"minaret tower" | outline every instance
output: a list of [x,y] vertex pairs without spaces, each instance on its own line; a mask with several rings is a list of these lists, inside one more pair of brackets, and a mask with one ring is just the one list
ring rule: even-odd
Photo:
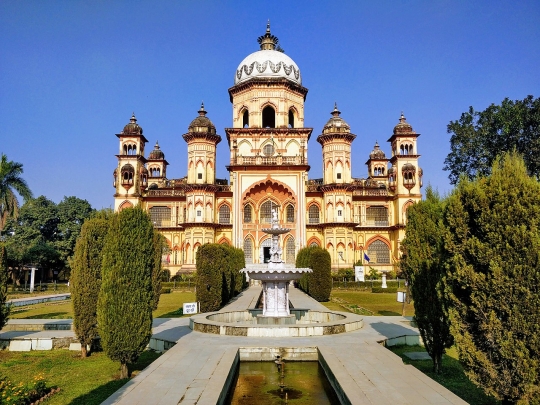
[[119,154],[117,155],[118,163],[117,167],[113,174],[114,178],[113,186],[116,188],[115,199],[115,211],[128,207],[137,205],[140,201],[143,193],[148,185],[148,172],[145,166],[144,149],[147,140],[143,135],[143,129],[137,124],[137,120],[134,114],[133,114],[128,124],[123,128],[122,132],[116,135],[119,139]]
[[402,112],[398,123],[394,128],[393,134],[388,140],[391,144],[392,156],[390,160],[392,167],[388,170],[389,189],[394,192],[396,196],[411,197],[421,197],[421,178],[422,172],[418,165],[419,155],[417,149],[417,139],[420,135],[415,132],[407,121]]
[[156,185],[156,186],[161,183],[166,179],[166,169],[169,164],[165,159],[165,156],[158,143],[157,140],[154,148],[149,154],[147,161],[147,166],[149,178],[148,180],[150,189]]
[[351,182],[351,145],[356,136],[350,132],[350,127],[340,116],[341,113],[335,104],[334,109],[331,113],[332,116],[323,128],[322,134],[318,136],[317,140],[322,146],[323,170],[324,175],[323,184],[341,184]]
[[378,142],[376,142],[374,148],[370,154],[368,160],[366,164],[368,168],[369,177],[375,180],[380,181],[386,183],[388,176],[388,160],[385,155],[385,154],[380,148]]

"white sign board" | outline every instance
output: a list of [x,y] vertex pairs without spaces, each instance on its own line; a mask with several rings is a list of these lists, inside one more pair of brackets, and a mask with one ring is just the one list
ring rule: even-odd
[[359,281],[363,282],[365,281],[365,277],[364,266],[355,266],[355,281]]
[[401,302],[401,303],[405,302],[406,298],[406,293],[404,292],[399,292],[398,290],[397,295],[397,302]]
[[183,306],[183,314],[196,314],[197,312],[197,304],[196,302],[194,303],[184,303]]

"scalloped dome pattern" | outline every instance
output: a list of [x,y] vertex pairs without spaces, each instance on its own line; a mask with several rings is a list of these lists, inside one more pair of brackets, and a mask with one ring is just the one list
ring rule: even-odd
[[234,82],[238,84],[253,78],[285,78],[297,84],[301,85],[301,76],[299,67],[291,58],[282,52],[271,50],[260,50],[249,55],[240,63],[236,71]]

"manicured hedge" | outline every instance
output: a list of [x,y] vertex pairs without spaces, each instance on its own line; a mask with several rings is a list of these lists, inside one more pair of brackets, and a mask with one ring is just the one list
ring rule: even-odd
[[196,259],[197,262],[196,267],[197,271],[196,276],[196,299],[200,302],[201,312],[217,311],[244,288],[246,283],[244,274],[239,272],[245,265],[243,250],[222,244],[205,244],[198,249]]
[[[377,280],[360,282],[350,281],[338,281],[334,280],[332,287],[334,289],[361,290],[365,290],[370,289],[373,287],[381,287],[383,281]],[[387,286],[390,288],[394,288],[402,290],[406,288],[404,279],[399,281],[393,280],[387,280]]]
[[330,255],[326,250],[319,247],[308,247],[300,250],[297,256],[296,265],[297,268],[311,268],[312,272],[303,275],[299,282],[300,288],[302,289],[312,297],[318,301],[329,301],[332,286],[331,267],[331,260]]
[[381,287],[373,287],[372,289],[372,293],[397,293],[398,289],[394,287],[383,288]]

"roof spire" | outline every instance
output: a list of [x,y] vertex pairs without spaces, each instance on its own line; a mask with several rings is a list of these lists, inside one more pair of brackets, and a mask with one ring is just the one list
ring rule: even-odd
[[205,112],[204,106],[204,102],[201,102],[201,107],[199,111],[198,112],[200,116],[205,116],[207,112],[206,110]]
[[265,35],[258,37],[257,41],[260,45],[260,49],[263,50],[275,50],[278,43],[279,42],[277,37],[271,34],[270,29],[270,20],[268,20],[267,25],[266,31]]
[[406,119],[404,115],[403,111],[401,111],[401,115],[399,121],[401,122],[405,122],[406,120]]
[[341,112],[338,110],[337,106],[337,102],[335,102],[334,109],[331,113],[331,115],[333,115],[335,117],[339,116]]

